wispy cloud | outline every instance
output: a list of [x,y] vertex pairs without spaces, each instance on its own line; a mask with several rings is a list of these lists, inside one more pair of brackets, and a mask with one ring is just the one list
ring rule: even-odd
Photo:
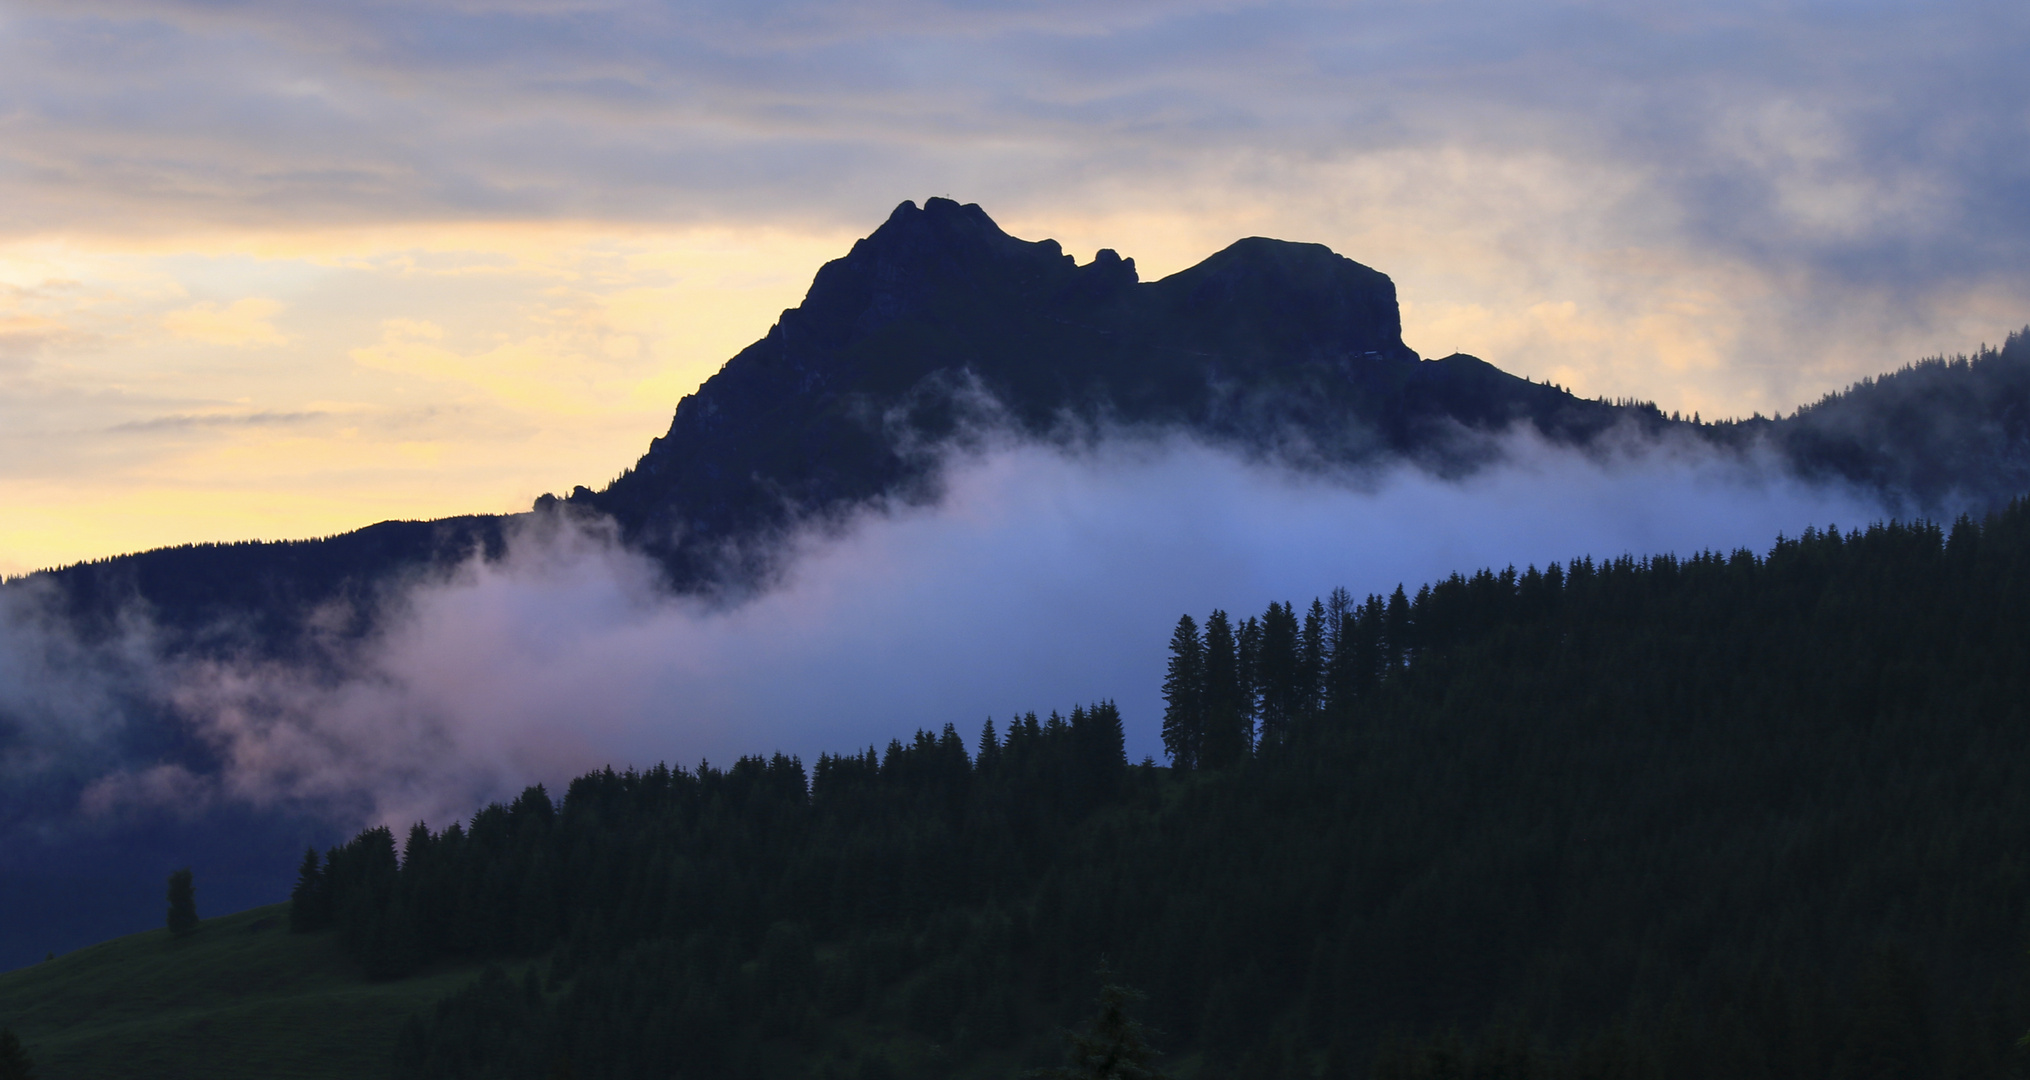
[[273,412],[168,415],[121,423],[105,429],[110,432],[157,432],[199,428],[292,426],[326,418],[332,414],[320,411],[279,413]]
[[[1722,366],[1699,377],[1763,380],[1770,395],[1808,398],[1826,387],[1819,330],[1841,347],[1891,336],[1901,349],[1967,347],[1971,327],[1999,334],[2029,307],[2030,166],[2021,154],[2030,9],[1989,2],[1836,4],[1375,3],[971,4],[385,4],[279,8],[166,1],[20,4],[0,35],[0,95],[10,106],[0,230],[266,228],[451,220],[715,221],[863,228],[900,198],[948,191],[1025,222],[1147,215],[1150,229],[1274,227],[1415,277],[1422,304],[1495,303],[1475,347],[1508,346],[1541,373],[1557,362],[1553,343],[1499,330],[1504,318],[1539,303],[1568,303],[1610,335],[1640,331],[1656,290],[1704,292],[1724,333],[1703,340]],[[1568,365],[1610,393],[1640,390],[1603,349]],[[1512,280],[1499,288],[1456,265],[1471,259]],[[1097,242],[1144,250],[1150,237],[1116,234]],[[1634,262],[1648,269],[1633,291],[1615,287]]]

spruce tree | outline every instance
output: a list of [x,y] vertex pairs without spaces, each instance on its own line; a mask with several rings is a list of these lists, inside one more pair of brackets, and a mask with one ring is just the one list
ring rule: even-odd
[[1001,750],[1000,742],[992,718],[988,717],[985,721],[979,738],[978,749],[975,759],[977,770],[983,773],[991,771],[999,761]]
[[1411,639],[1412,625],[1410,601],[1400,583],[1388,599],[1383,621],[1384,666],[1391,673],[1407,664],[1413,653]]
[[1325,603],[1324,636],[1324,652],[1320,708],[1326,716],[1342,720],[1351,713],[1351,703],[1356,691],[1354,675],[1357,631],[1355,607],[1350,594],[1344,587],[1335,587]]
[[1325,660],[1325,634],[1326,612],[1321,602],[1315,597],[1304,619],[1299,641],[1298,660],[1298,717],[1307,718],[1316,713],[1322,701]]
[[191,869],[183,868],[170,873],[167,885],[167,909],[166,924],[171,933],[177,936],[184,936],[195,930],[199,921],[194,899],[194,891]]
[[1260,688],[1259,674],[1261,645],[1261,627],[1258,618],[1252,616],[1240,624],[1236,635],[1241,708],[1245,725],[1252,736],[1256,726]]
[[1261,643],[1257,664],[1260,694],[1260,743],[1265,746],[1279,744],[1286,738],[1299,709],[1302,691],[1299,667],[1299,632],[1293,608],[1290,604],[1272,602],[1262,617]]
[[298,881],[292,891],[289,920],[291,932],[306,933],[319,929],[328,924],[329,906],[323,871],[316,848],[308,847],[300,867]]
[[1187,770],[1197,766],[1203,732],[1204,651],[1194,620],[1187,614],[1181,617],[1174,631],[1170,646],[1170,656],[1162,689],[1165,702],[1162,738],[1174,769]]
[[1207,619],[1204,638],[1203,738],[1201,748],[1201,764],[1207,768],[1224,768],[1243,760],[1249,749],[1250,733],[1245,727],[1237,646],[1230,619],[1224,611],[1215,609]]

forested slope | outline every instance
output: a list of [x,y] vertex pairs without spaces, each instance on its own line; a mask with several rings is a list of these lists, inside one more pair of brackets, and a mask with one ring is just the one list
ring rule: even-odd
[[1177,769],[1127,765],[1110,705],[985,731],[970,752],[953,730],[803,767],[791,759],[580,777],[557,806],[539,789],[438,834],[370,833],[306,868],[296,907],[306,926],[333,919],[357,956],[389,977],[438,956],[548,957],[540,981],[492,980],[444,1002],[405,1033],[399,1068],[415,1076],[572,1076],[987,1075],[1054,1058],[1060,1030],[1090,1002],[1100,960],[1150,994],[1144,1011],[1179,1071],[1204,1075],[1443,1075],[1464,1061],[1480,1076],[1994,1076],[2011,1067],[2011,1045],[2030,1020],[2025,961],[2030,899],[2030,508],[2020,504],[1979,524],[1886,526],[1782,540],[1770,552],[1628,559],[1458,577],[1406,594],[1331,603],[1179,625],[1168,687]]

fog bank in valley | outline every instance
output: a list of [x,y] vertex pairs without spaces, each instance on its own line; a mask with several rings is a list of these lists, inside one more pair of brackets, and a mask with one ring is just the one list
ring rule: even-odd
[[1481,568],[1633,553],[1767,547],[1778,533],[1867,524],[1881,512],[1861,494],[1798,483],[1764,460],[1719,457],[1689,446],[1647,445],[1591,455],[1514,436],[1503,461],[1462,480],[1442,480],[1407,466],[1358,475],[1296,471],[1182,438],[1114,438],[1083,449],[1004,442],[953,457],[935,505],[868,508],[841,525],[798,535],[779,582],[736,604],[666,594],[652,565],[595,524],[536,518],[516,535],[504,561],[467,563],[448,579],[411,586],[391,621],[332,670],[226,661],[161,666],[153,685],[221,763],[217,771],[134,761],[87,786],[80,809],[103,814],[160,800],[311,804],[355,821],[446,821],[531,782],[557,783],[591,767],[685,763],[780,751],[811,759],[954,723],[971,741],[984,719],[1113,697],[1127,720],[1130,756],[1161,755],[1159,687],[1169,630],[1180,613],[1258,613],[1270,600],[1306,601],[1340,584],[1361,595]]

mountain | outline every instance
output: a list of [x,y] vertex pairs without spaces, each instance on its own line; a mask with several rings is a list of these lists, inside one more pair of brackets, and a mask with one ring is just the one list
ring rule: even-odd
[[[1680,438],[1741,454],[1763,451],[1810,477],[1865,487],[1905,510],[1943,516],[2000,504],[2030,488],[2030,336],[1968,359],[1931,361],[1856,386],[1785,418],[1694,424],[1645,405],[1586,400],[1463,355],[1423,361],[1403,343],[1394,285],[1386,275],[1317,245],[1251,237],[1161,281],[1142,282],[1132,261],[1105,250],[1083,266],[1053,242],[1011,238],[978,207],[934,199],[900,205],[878,229],[819,270],[804,301],[677,406],[669,430],[609,486],[541,499],[529,513],[382,523],[318,541],[189,545],[83,563],[0,585],[9,616],[77,638],[79,649],[152,661],[283,660],[310,671],[339,669],[333,656],[371,631],[407,586],[475,556],[498,558],[514,530],[546,515],[608,515],[632,544],[657,556],[675,590],[741,589],[767,577],[785,530],[881,499],[934,500],[940,449],[997,432],[1076,443],[1120,431],[1177,432],[1300,467],[1356,468],[1408,461],[1444,476],[1467,473],[1497,458],[1506,432],[1521,426],[1552,442],[1585,447],[1611,438]],[[0,967],[152,922],[162,860],[200,864],[212,902],[238,907],[275,898],[271,856],[330,840],[328,822],[208,803],[179,814],[100,820],[89,837],[48,828],[53,815],[77,806],[85,786],[117,770],[180,767],[199,777],[218,772],[218,750],[195,737],[145,671],[104,688],[104,738],[89,755],[28,760],[22,749],[32,722],[0,698],[0,764],[23,763],[0,792],[0,908],[24,915],[0,934]],[[77,895],[135,897],[133,901],[74,902]]]
[[[677,406],[669,429],[607,487],[539,499],[534,511],[579,510],[611,516],[629,541],[659,558],[680,591],[751,582],[770,567],[772,538],[808,518],[835,516],[876,498],[933,499],[939,447],[995,427],[1033,438],[1079,439],[1113,429],[1176,429],[1250,453],[1273,453],[1296,465],[1358,466],[1409,460],[1446,476],[1467,472],[1499,456],[1499,436],[1521,425],[1554,443],[1586,446],[1613,429],[1653,437],[1670,431],[1737,453],[1764,447],[1808,477],[1867,488],[1904,512],[1941,516],[1999,507],[2030,487],[2030,338],[2012,334],[2003,348],[1953,362],[1931,360],[1829,396],[1787,418],[1697,423],[1666,416],[1649,403],[1587,400],[1462,354],[1424,361],[1404,344],[1393,281],[1321,245],[1249,237],[1161,281],[1141,282],[1132,260],[1105,249],[1083,267],[1054,241],[1011,238],[979,206],[938,198],[900,204],[878,229],[819,270],[805,299]],[[386,586],[478,554],[497,555],[516,514],[388,523],[317,541],[179,546],[46,572],[78,623],[109,629],[135,600],[175,633],[178,648],[250,647],[282,653],[302,644],[303,612],[323,609],[319,630],[368,628]]]
[[678,406],[670,430],[603,493],[580,489],[571,499],[618,519],[629,537],[664,554],[681,582],[703,574],[720,540],[778,530],[800,514],[823,513],[922,484],[933,461],[921,450],[963,433],[967,422],[999,422],[1033,438],[1099,424],[1180,427],[1211,439],[1258,447],[1301,440],[1314,454],[1342,463],[1403,456],[1455,471],[1488,456],[1484,438],[1523,422],[1562,442],[1590,438],[1631,412],[1511,376],[1469,356],[1423,362],[1403,342],[1394,285],[1386,275],[1316,245],[1249,237],[1160,282],[1140,282],[1133,261],[1106,249],[1082,267],[1053,240],[1026,242],[1006,235],[978,206],[931,198],[922,208],[905,202],[871,235],[819,271],[804,302]]
[[[1557,441],[1586,441],[1618,423],[1662,424],[1655,410],[1584,400],[1461,354],[1425,362],[1403,343],[1394,285],[1386,275],[1316,245],[1246,238],[1190,268],[1155,282],[1140,282],[1133,261],[1106,250],[1082,267],[1055,242],[1009,237],[979,207],[937,198],[900,205],[878,229],[818,272],[804,301],[677,406],[669,431],[604,491],[580,486],[563,500],[538,500],[538,511],[561,503],[613,516],[628,539],[659,555],[677,588],[703,588],[728,570],[727,545],[743,545],[736,574],[765,568],[768,538],[805,516],[834,514],[879,497],[928,498],[938,445],[990,423],[1036,437],[1072,437],[1093,425],[1177,428],[1246,448],[1299,447],[1314,459],[1351,464],[1406,457],[1452,473],[1489,459],[1493,436],[1520,422]],[[497,548],[508,518],[480,516],[429,522],[390,522],[325,540],[265,544],[193,545],[82,564],[51,573],[79,617],[109,624],[135,598],[199,645],[227,626],[268,649],[293,638],[292,616],[338,599],[362,626],[385,580]]]

